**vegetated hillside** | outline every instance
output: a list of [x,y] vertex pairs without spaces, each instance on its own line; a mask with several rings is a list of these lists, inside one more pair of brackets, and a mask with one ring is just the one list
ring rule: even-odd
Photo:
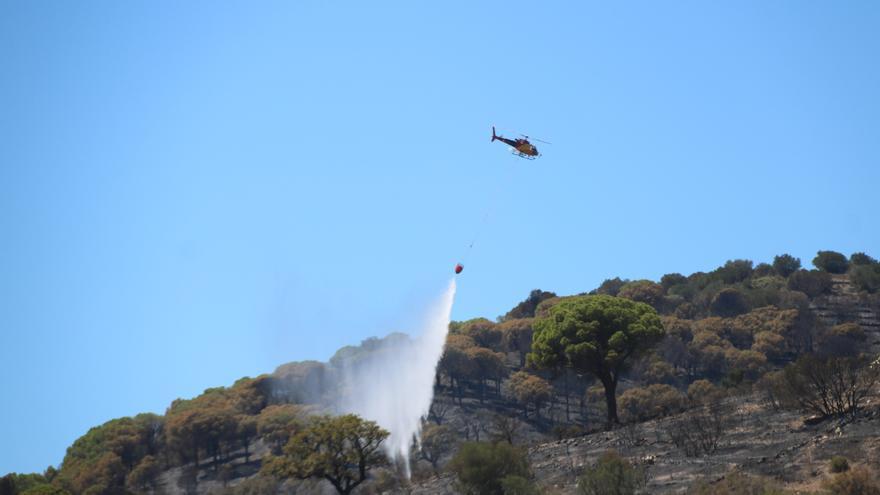
[[[735,259],[709,273],[665,274],[660,281],[609,279],[588,294],[606,298],[563,297],[537,290],[497,321],[481,319],[453,323],[437,373],[436,394],[411,483],[392,467],[379,466],[368,472],[357,493],[395,492],[434,493],[468,490],[470,476],[454,458],[476,455],[490,465],[497,451],[462,448],[463,442],[499,442],[524,448],[529,469],[507,479],[504,493],[575,492],[576,481],[607,451],[616,450],[640,478],[637,487],[651,492],[697,490],[702,478],[716,480],[733,470],[771,477],[790,486],[817,488],[832,454],[876,468],[878,444],[868,433],[878,431],[873,369],[858,357],[880,354],[880,263],[864,254],[817,253],[814,270],[801,269],[800,261],[785,254],[768,264]],[[382,349],[385,342],[408,337],[396,334],[341,349],[328,363],[292,362],[258,378],[243,378],[231,386],[209,389],[194,399],[174,401],[163,416],[148,414],[113,420],[90,430],[70,447],[60,468],[37,475],[8,475],[0,480],[0,495],[44,491],[92,494],[134,492],[191,493],[337,493],[330,482],[308,477],[292,459],[296,454],[286,445],[306,441],[310,418],[332,411],[340,390],[341,370]],[[620,369],[602,379],[593,359],[570,359],[550,337],[600,310],[631,313],[641,323],[656,320],[661,338],[640,350],[635,340],[600,359]],[[860,387],[858,397],[830,408],[806,402],[816,370],[825,370],[830,378],[847,378]],[[609,405],[616,406],[620,423],[610,423]],[[540,349],[532,349],[536,331],[542,335]],[[502,485],[489,481],[487,493]]]

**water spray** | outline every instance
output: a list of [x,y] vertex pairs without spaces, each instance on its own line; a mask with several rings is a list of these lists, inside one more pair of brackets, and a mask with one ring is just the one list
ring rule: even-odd
[[428,415],[433,398],[436,369],[442,355],[448,331],[457,283],[453,277],[442,296],[429,307],[420,328],[420,333],[413,338],[388,340],[378,351],[371,354],[345,372],[346,392],[341,405],[342,412],[355,413],[366,419],[374,421],[391,433],[383,444],[389,459],[402,464],[408,479],[411,475],[410,456],[413,441],[419,442],[422,419]]

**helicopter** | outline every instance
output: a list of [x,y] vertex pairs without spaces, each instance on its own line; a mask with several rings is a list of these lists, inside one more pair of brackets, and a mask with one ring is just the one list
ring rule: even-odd
[[[509,139],[496,135],[495,127],[493,125],[491,142],[498,140],[512,147],[513,148],[512,152],[522,158],[533,160],[541,155],[538,150],[529,140],[529,136],[521,134],[522,138],[513,139]],[[551,143],[537,139],[533,140],[547,144],[551,144]]]

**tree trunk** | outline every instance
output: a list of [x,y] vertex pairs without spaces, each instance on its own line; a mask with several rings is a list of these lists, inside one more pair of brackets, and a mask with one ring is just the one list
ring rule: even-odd
[[608,426],[619,424],[619,421],[617,413],[616,394],[616,380],[609,376],[610,377],[600,377],[605,390],[605,395],[606,401]]

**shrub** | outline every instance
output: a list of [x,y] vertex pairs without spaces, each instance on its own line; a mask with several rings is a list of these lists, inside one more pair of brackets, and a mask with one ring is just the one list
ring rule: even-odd
[[833,456],[830,460],[830,469],[832,473],[839,473],[844,472],[849,470],[849,465],[848,461],[845,457],[841,456]]
[[642,302],[656,308],[663,298],[664,290],[662,286],[654,282],[647,280],[639,280],[628,283],[622,287],[617,295],[638,302]]
[[858,323],[845,323],[832,327],[830,331],[821,337],[820,344],[821,354],[825,356],[855,356],[859,355],[864,343],[867,339],[867,336]]
[[724,288],[716,294],[712,300],[710,308],[713,314],[722,317],[733,317],[745,313],[749,311],[749,305],[747,300],[741,291],[733,288]]
[[457,475],[461,489],[466,493],[472,494],[501,495],[505,493],[502,482],[506,477],[515,476],[527,479],[530,475],[528,463],[524,452],[518,448],[503,442],[499,443],[465,442],[449,464],[449,469]]
[[850,265],[867,265],[878,264],[877,260],[863,252],[855,252],[850,257]]
[[773,262],[773,267],[777,274],[783,277],[787,277],[801,268],[801,262],[799,258],[796,258],[788,254],[782,254],[784,255],[775,256]]
[[596,465],[588,469],[578,478],[578,493],[585,495],[605,495],[609,494],[622,495],[629,495],[634,494],[644,484],[645,478],[643,473],[634,467],[627,461],[614,452],[607,452],[600,457]]
[[825,487],[829,491],[831,495],[880,495],[880,485],[872,474],[866,468],[857,468],[838,474],[831,480],[825,483]]
[[671,274],[666,274],[661,277],[660,283],[664,290],[668,290],[670,288],[674,286],[683,284],[687,283],[687,278],[679,273],[669,273]]
[[712,274],[716,279],[719,279],[726,284],[734,284],[744,280],[751,276],[753,268],[753,262],[749,260],[729,260],[721,267],[715,270]]
[[880,288],[880,264],[872,264],[870,265],[857,265],[852,268],[850,272],[850,278],[854,285],[860,290],[875,294]]
[[688,386],[687,393],[689,400],[698,404],[707,404],[715,402],[724,397],[724,391],[709,381],[704,379],[700,379],[695,381]]
[[703,454],[710,455],[717,451],[730,426],[731,411],[726,410],[726,406],[719,404],[713,404],[690,410],[682,417],[672,422],[668,427],[667,432],[673,444],[682,450],[686,456],[691,457]]
[[829,273],[840,274],[844,273],[847,271],[849,263],[846,257],[840,253],[832,251],[819,251],[813,261],[813,265],[818,269]]
[[830,275],[825,272],[813,270],[814,271],[800,270],[791,275],[788,280],[788,289],[802,292],[811,298],[830,292],[832,281]]
[[529,480],[521,476],[513,475],[508,475],[501,479],[501,484],[504,495],[538,495],[540,493],[535,485]]
[[753,272],[753,277],[763,277],[772,275],[777,273],[773,266],[767,263],[761,263],[756,265]]
[[720,481],[714,482],[703,480],[697,482],[688,489],[687,495],[781,495],[786,493],[772,481],[762,478],[748,476],[738,472],[735,472],[726,476]]
[[684,405],[684,399],[681,393],[672,386],[664,384],[655,384],[640,388],[631,388],[621,394],[619,400],[620,408],[627,421],[636,420],[646,420],[680,411]]
[[832,416],[855,416],[861,404],[880,377],[880,366],[862,358],[846,358],[832,357],[825,360],[808,354],[784,369],[783,380],[786,394],[790,395],[805,411],[825,417]]

